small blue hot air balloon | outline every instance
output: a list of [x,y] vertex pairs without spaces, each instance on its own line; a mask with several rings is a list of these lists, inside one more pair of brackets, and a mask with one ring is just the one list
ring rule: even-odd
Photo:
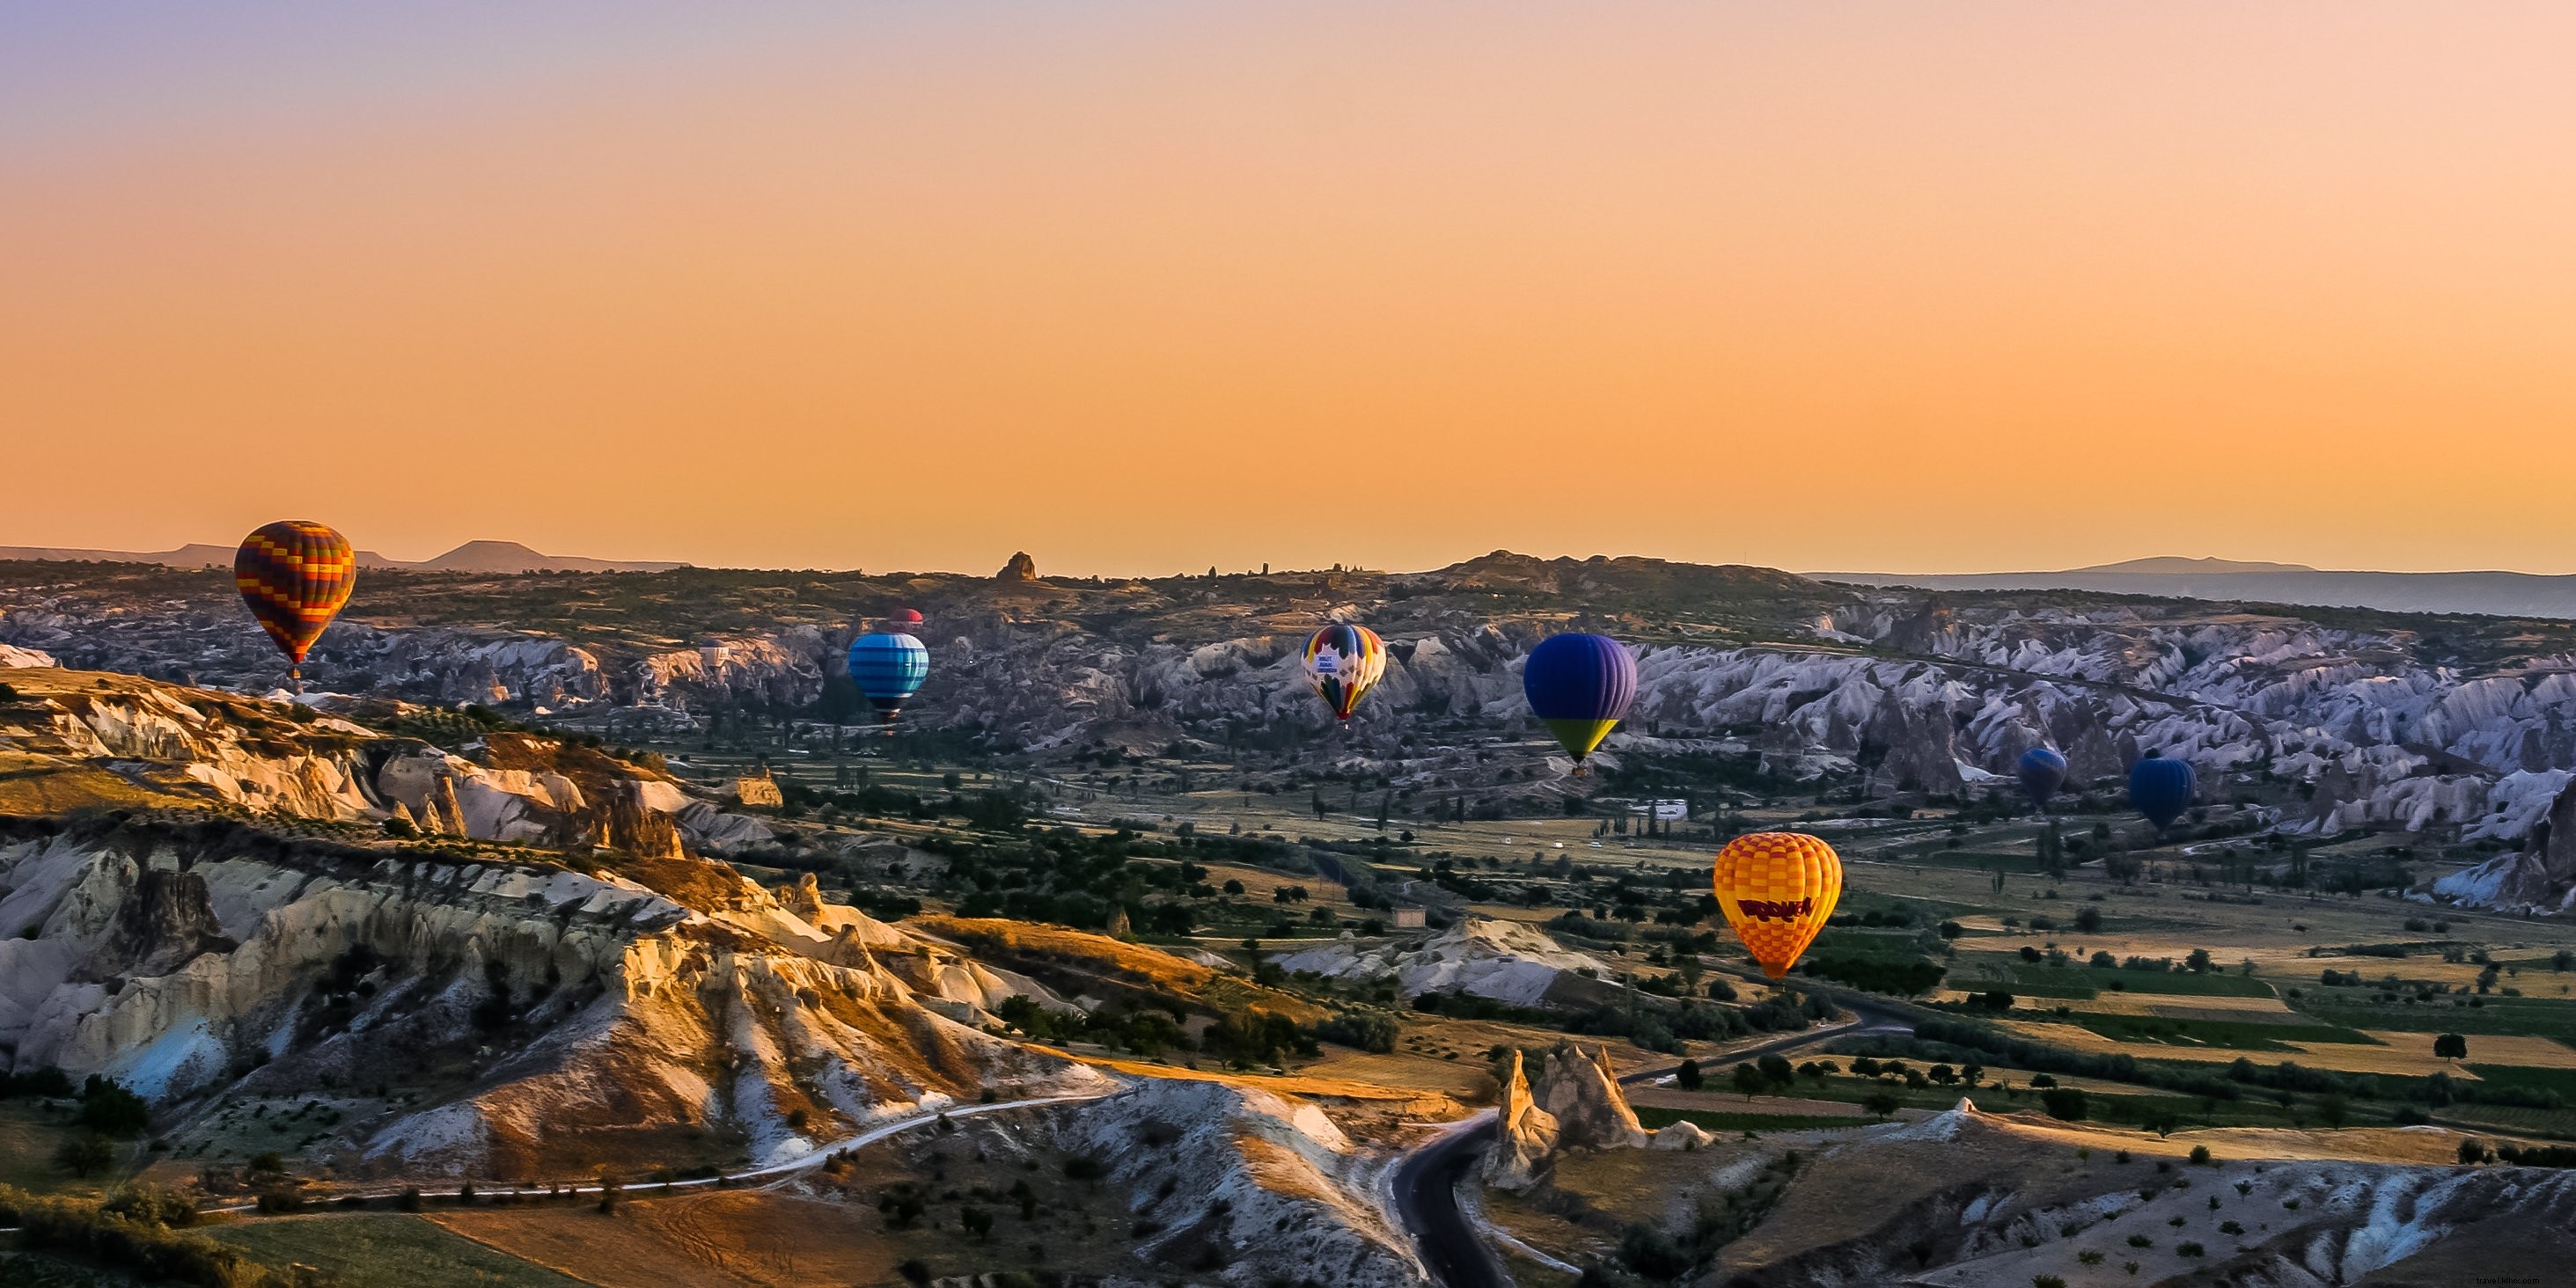
[[[855,685],[877,711],[880,724],[894,722],[903,704],[921,688],[928,672],[928,653],[922,642],[911,634],[882,628],[856,638],[848,653],[848,672]],[[903,616],[916,623],[919,615],[908,611]]]
[[2189,762],[2161,757],[2159,753],[2151,751],[2130,770],[2129,793],[2133,806],[2160,830],[2169,827],[2191,804],[2195,788],[2195,774]]
[[2026,751],[2017,761],[2016,774],[2037,808],[2044,810],[2050,798],[2065,782],[2068,771],[2067,761],[2055,750],[2042,746],[2035,746]]
[[1542,641],[1530,654],[1524,668],[1524,690],[1533,714],[1548,727],[1577,763],[1577,770],[1623,716],[1635,695],[1637,680],[1636,663],[1623,645],[1608,637],[1591,634],[1560,634]]

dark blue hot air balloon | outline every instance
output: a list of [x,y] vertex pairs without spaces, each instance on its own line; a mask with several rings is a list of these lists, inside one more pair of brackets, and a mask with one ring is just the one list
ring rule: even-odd
[[2017,762],[2016,773],[2036,807],[2044,810],[2050,798],[2065,782],[2069,766],[2061,754],[2041,745],[2026,750]]
[[[848,672],[853,682],[876,710],[880,723],[893,723],[903,705],[923,684],[928,668],[928,653],[922,642],[910,634],[886,629],[862,635],[852,642],[848,656]],[[919,621],[918,614],[906,612],[911,621]]]
[[2191,804],[2195,788],[2195,774],[2189,762],[2166,758],[2151,750],[2130,770],[2129,793],[2133,806],[2160,830],[2169,827]]
[[1544,723],[1580,766],[1622,718],[1635,695],[1637,679],[1635,662],[1624,646],[1609,637],[1592,634],[1560,634],[1542,641],[1530,654],[1524,668],[1524,690],[1533,714]]

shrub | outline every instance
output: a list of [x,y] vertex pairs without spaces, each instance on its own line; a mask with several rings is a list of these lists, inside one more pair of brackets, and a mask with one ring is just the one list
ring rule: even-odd
[[2210,1165],[2212,1161],[2211,1151],[2204,1145],[2195,1145],[2188,1156],[2190,1163],[2203,1166]]
[[2085,1118],[2087,1110],[2085,1094],[2078,1088],[2050,1087],[2041,1093],[2043,1107],[2050,1116],[2063,1120],[2073,1121]]
[[2177,1245],[2175,1250],[2178,1256],[2189,1258],[2198,1258],[2205,1255],[2205,1248],[2200,1242],[2187,1241]]

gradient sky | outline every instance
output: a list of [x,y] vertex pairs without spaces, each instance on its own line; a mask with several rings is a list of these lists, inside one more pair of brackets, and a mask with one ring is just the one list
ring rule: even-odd
[[117,3],[0,5],[0,543],[161,548],[311,516],[397,558],[493,536],[560,553],[761,565],[989,570],[1023,547],[1049,572],[1167,572],[1221,565],[1428,567],[1495,548],[1904,572],[2056,567],[2150,554],[2215,554],[2343,567],[2576,569],[2576,6],[2178,3],[1169,4]]

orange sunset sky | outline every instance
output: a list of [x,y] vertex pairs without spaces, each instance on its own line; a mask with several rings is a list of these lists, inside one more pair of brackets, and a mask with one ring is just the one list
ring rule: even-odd
[[2343,567],[2576,569],[2576,5],[2312,4],[642,4],[9,5],[0,28],[0,543],[145,549],[234,538],[268,518],[315,517],[396,558],[491,536],[561,553],[746,565],[989,570],[1023,547],[1049,572],[1162,573],[1221,565],[1428,567],[1492,549],[1902,571],[2054,568],[2150,554],[2215,554]]

